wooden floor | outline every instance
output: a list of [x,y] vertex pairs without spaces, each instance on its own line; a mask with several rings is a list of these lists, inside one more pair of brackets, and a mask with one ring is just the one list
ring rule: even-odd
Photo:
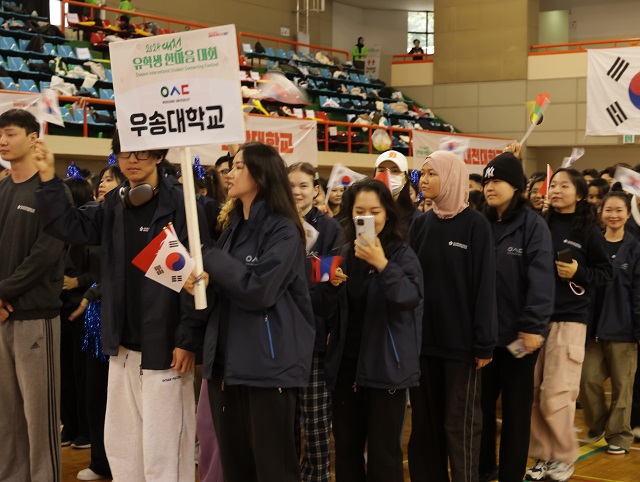
[[[571,480],[575,481],[598,482],[635,482],[640,481],[640,443],[634,443],[629,455],[617,456],[608,455],[605,451],[606,447],[603,440],[597,444],[587,445],[581,442],[581,458],[576,465],[576,472]],[[89,462],[89,450],[78,450],[65,446],[62,450],[63,464],[63,482],[72,482],[77,480],[76,475],[78,471],[87,467]],[[582,421],[582,411],[578,409],[576,417],[576,427],[578,438],[583,438],[586,431]],[[406,446],[410,429],[410,413],[408,413],[403,446],[406,458]],[[405,481],[409,482],[409,475],[405,459]]]

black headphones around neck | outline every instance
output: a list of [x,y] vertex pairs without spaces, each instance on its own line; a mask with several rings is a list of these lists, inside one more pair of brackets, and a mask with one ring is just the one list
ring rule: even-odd
[[134,187],[126,186],[121,187],[119,191],[119,195],[122,203],[125,208],[130,208],[139,207],[144,205],[153,199],[159,188],[159,184],[154,187],[148,184],[142,184]]

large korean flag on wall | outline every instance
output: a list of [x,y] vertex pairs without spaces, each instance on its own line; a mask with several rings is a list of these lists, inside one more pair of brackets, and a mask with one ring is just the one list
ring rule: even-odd
[[609,49],[588,49],[587,99],[586,135],[609,135],[640,134],[640,47]]

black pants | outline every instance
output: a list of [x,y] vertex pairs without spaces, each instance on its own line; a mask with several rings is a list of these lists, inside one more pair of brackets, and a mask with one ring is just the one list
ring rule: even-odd
[[85,405],[86,381],[85,368],[85,355],[82,351],[82,346],[84,335],[84,323],[82,317],[71,322],[67,319],[73,308],[63,309],[61,311],[61,420],[64,427],[64,435],[72,440],[78,437],[89,439],[89,429]]
[[482,407],[483,419],[479,469],[480,477],[492,473],[496,468],[496,403],[499,395],[502,394],[502,418],[499,465],[499,482],[521,482],[525,474],[528,454],[531,416],[533,397],[533,382],[535,366],[539,351],[516,360],[506,348],[496,347],[493,361],[482,370]]
[[295,445],[294,424],[298,388],[261,388],[238,385],[226,385],[222,389],[222,374],[218,372],[208,384],[211,410],[219,444],[222,466],[226,482],[300,482],[299,462]]
[[480,376],[472,363],[433,357],[420,357],[421,373],[420,386],[410,390],[412,413],[412,430],[408,448],[409,468],[412,482],[438,482],[449,481],[448,461],[450,459],[452,482],[478,482],[478,465],[482,425]]
[[635,375],[635,379],[633,393],[633,397],[631,419],[631,427],[632,429],[640,425],[640,356],[638,356],[638,368]]
[[[336,482],[403,482],[403,469],[402,450],[400,441],[406,404],[406,389],[391,390],[379,389],[358,386],[354,392],[354,377],[340,373],[333,392],[333,430],[335,445],[335,468]],[[367,467],[366,472],[364,459],[365,443],[367,448]]]
[[105,451],[104,444],[104,428],[106,407],[109,360],[101,361],[86,353],[86,409],[89,426],[90,439],[91,443],[91,459],[89,468],[96,473],[108,477],[112,476]]

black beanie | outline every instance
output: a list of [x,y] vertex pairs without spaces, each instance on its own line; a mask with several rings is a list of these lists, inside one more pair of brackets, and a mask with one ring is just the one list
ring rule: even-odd
[[524,191],[525,185],[525,177],[521,161],[510,152],[506,152],[497,156],[487,164],[483,171],[484,183],[488,182],[489,180],[496,179],[502,180],[507,182],[514,187],[521,191]]

